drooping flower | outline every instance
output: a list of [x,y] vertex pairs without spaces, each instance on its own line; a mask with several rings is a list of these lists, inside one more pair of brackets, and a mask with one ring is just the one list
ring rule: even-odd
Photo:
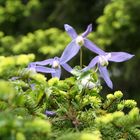
[[88,66],[83,69],[83,71],[84,71],[88,70],[92,68],[97,64],[98,66],[98,68],[102,78],[104,79],[107,85],[111,88],[113,88],[113,85],[108,73],[107,68],[107,67],[109,63],[109,61],[116,62],[121,62],[126,61],[132,58],[135,55],[128,54],[130,53],[122,52],[111,52],[109,53],[105,52],[104,54],[96,56],[96,57],[92,59]]
[[65,63],[66,62],[67,62],[76,55],[79,51],[82,45],[83,46],[84,46],[93,52],[97,54],[104,54],[104,51],[99,48],[93,43],[88,39],[86,38],[88,34],[92,31],[92,24],[88,25],[88,26],[85,32],[80,35],[78,35],[74,29],[74,28],[67,24],[65,24],[64,27],[66,31],[72,39],[72,40],[68,45],[63,52],[62,56],[61,57],[61,62]]
[[[36,72],[49,73],[51,73],[52,77],[56,77],[60,78],[61,74],[61,65],[66,71],[71,72],[72,68],[66,63],[63,63],[61,60],[61,58],[55,57],[52,59],[48,59],[43,61],[39,61],[31,63],[30,66],[33,70],[34,68]],[[45,67],[45,65],[50,65],[51,67],[52,68]]]

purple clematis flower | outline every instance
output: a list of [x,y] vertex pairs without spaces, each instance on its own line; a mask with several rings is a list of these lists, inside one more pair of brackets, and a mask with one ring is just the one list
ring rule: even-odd
[[104,54],[96,56],[96,57],[92,59],[88,66],[83,69],[83,71],[84,71],[88,70],[92,68],[97,64],[99,69],[99,71],[101,75],[101,76],[105,81],[108,86],[112,89],[113,87],[112,81],[111,81],[108,73],[107,68],[109,61],[117,62],[121,62],[126,61],[132,58],[135,55],[128,54],[130,53],[122,52],[111,52],[109,53],[105,52]]
[[[53,59],[49,59],[42,61],[34,62],[29,65],[31,69],[33,69],[37,72],[47,73],[51,73],[52,77],[58,77],[60,80],[61,72],[61,65],[66,71],[71,72],[72,68],[66,63],[63,63],[61,60],[61,58],[55,57]],[[47,65],[51,65],[52,68],[48,68],[44,66]]]
[[88,39],[86,38],[88,34],[92,31],[92,24],[89,24],[85,32],[80,35],[78,35],[74,29],[74,28],[67,24],[65,24],[64,27],[66,31],[72,39],[72,40],[68,45],[63,52],[62,56],[61,57],[61,62],[65,63],[66,62],[67,62],[76,55],[79,51],[82,45],[83,45],[87,48],[93,52],[97,54],[104,54],[104,51],[99,48],[93,43]]
[[53,117],[56,116],[56,112],[51,111],[47,110],[46,110],[45,114],[49,117]]

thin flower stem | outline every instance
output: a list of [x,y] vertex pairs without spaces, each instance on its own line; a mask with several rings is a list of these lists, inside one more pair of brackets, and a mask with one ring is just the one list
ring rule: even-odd
[[80,66],[82,69],[82,56],[83,58],[82,50],[82,46],[80,49]]
[[95,72],[99,71],[98,70],[98,66],[96,66]]

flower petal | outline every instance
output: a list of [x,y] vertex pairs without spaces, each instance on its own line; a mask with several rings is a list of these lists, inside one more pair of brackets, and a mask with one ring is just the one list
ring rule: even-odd
[[99,65],[99,70],[102,77],[105,81],[108,86],[112,89],[113,87],[113,85],[108,73],[107,68],[108,67],[103,67]]
[[124,52],[111,52],[111,57],[108,59],[109,61],[120,62],[126,61],[132,58],[134,55]]
[[31,62],[30,64],[29,62],[28,68],[34,68],[36,66],[36,62]]
[[12,77],[10,80],[14,81],[20,78],[21,77]]
[[49,68],[47,68],[43,66],[36,66],[35,68],[37,72],[48,73],[55,73],[55,69]]
[[52,111],[46,110],[46,112],[45,112],[48,117],[54,117],[56,114],[56,112]]
[[91,60],[88,66],[83,69],[83,71],[86,71],[92,68],[98,63],[99,59],[99,57],[97,56]]
[[66,63],[61,65],[66,71],[71,72],[72,71],[72,67]]
[[77,54],[80,49],[80,46],[76,44],[76,42],[74,39],[72,42],[68,44],[68,45],[63,52],[63,53],[60,58],[60,63],[63,64],[67,62],[71,59]]
[[61,68],[57,68],[56,70],[55,68],[55,73],[51,73],[52,77],[56,77],[60,79],[61,73]]
[[46,59],[48,60],[40,61],[34,62],[38,65],[47,65],[50,64],[51,66],[54,60],[52,59]]
[[85,32],[83,34],[82,32],[82,37],[86,37],[92,30],[92,24],[89,24]]
[[85,47],[92,51],[93,52],[97,54],[103,55],[104,53],[105,55],[105,52],[99,48],[93,43],[89,40],[87,39],[85,39],[84,42]]
[[64,24],[65,31],[67,32],[72,39],[74,39],[78,36],[75,30],[74,29],[74,28],[67,24]]

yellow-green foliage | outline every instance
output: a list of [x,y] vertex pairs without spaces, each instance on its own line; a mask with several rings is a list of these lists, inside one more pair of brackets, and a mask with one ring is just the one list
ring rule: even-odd
[[[122,140],[140,140],[140,115],[136,100],[127,99],[123,100],[123,94],[120,90],[109,94],[105,97],[102,97],[101,90],[102,88],[96,72],[90,71],[83,73],[79,72],[75,73],[75,76],[62,80],[56,78],[48,79],[43,75],[27,69],[28,64],[36,59],[40,60],[56,56],[60,56],[65,47],[67,46],[70,41],[70,37],[60,30],[56,28],[47,28],[49,24],[45,17],[45,23],[40,23],[42,22],[41,18],[35,18],[39,15],[46,15],[50,9],[46,9],[46,13],[42,11],[38,12],[37,9],[43,9],[43,1],[35,0],[15,0],[14,2],[11,0],[7,0],[3,1],[0,1],[0,28],[2,29],[0,33],[0,92],[0,139],[3,140],[66,140]],[[124,45],[128,36],[128,42],[132,34],[133,40],[137,36],[135,33],[139,34],[135,22],[138,16],[134,13],[138,13],[137,10],[133,13],[133,9],[139,9],[140,2],[137,0],[134,2],[131,0],[113,0],[105,8],[103,15],[96,21],[99,25],[96,32],[92,34],[88,37],[92,39],[101,46],[112,45],[115,41],[119,47]],[[86,78],[90,75],[90,81],[93,87],[87,86],[88,84]],[[47,1],[48,7],[50,6],[51,2]],[[50,20],[54,18],[55,17],[46,17]],[[47,112],[52,111],[50,114]],[[32,20],[30,18],[32,14]],[[120,40],[122,37],[122,43]]]
[[26,129],[28,129],[29,133],[30,131],[33,132],[42,133],[46,134],[50,132],[51,132],[51,125],[48,121],[37,118],[35,119],[31,122],[27,122],[25,125]]
[[32,10],[34,10],[38,8],[39,8],[40,5],[39,0],[30,0],[27,5],[25,5],[21,2],[23,1],[17,0],[14,1],[14,2],[10,0],[6,0],[5,5],[5,6],[4,8],[2,4],[0,7],[0,22],[1,24],[7,21],[10,22],[14,22],[18,19],[29,16],[31,14]]
[[25,67],[30,63],[28,62],[32,62],[35,58],[34,54],[30,54],[26,55],[24,54],[20,54],[22,55],[12,56],[7,57],[3,56],[0,56],[0,63],[1,61],[0,66],[0,76],[3,77],[4,77],[5,74],[6,78],[8,75],[9,77],[14,73],[16,75],[17,75],[19,68]]
[[37,54],[35,55],[39,55],[41,54],[46,57],[52,57],[56,55],[60,55],[62,51],[66,46],[66,45],[70,39],[69,39],[68,35],[66,38],[66,33],[64,33],[60,30],[56,28],[50,28],[52,29],[44,30],[38,30],[33,33],[28,33],[27,36],[23,36],[18,43],[13,46],[13,51],[14,53],[18,53],[33,52]]
[[[130,4],[128,8],[127,5],[134,2],[131,1],[129,0],[118,0],[116,1],[112,0],[111,3],[110,3],[105,7],[103,15],[98,18],[97,21],[97,23],[100,25],[97,27],[97,31],[95,33],[94,37],[96,38],[95,41],[99,46],[103,46],[110,45],[114,40],[115,42],[115,38],[119,36],[114,35],[114,33],[118,32],[126,28],[126,29],[129,28],[129,31],[125,31],[128,32],[134,32],[135,30],[135,26],[133,26],[133,24],[131,20],[131,15],[128,11],[129,7],[131,7],[131,5]],[[137,1],[136,3],[138,4],[139,2]],[[133,4],[132,8],[134,6]]]
[[40,74],[36,74],[38,73],[34,74],[30,74],[30,78],[31,78],[40,83],[45,83],[46,81],[46,77],[44,75]]
[[15,42],[15,41],[14,37],[10,36],[11,35],[7,36],[9,35],[5,36],[3,32],[0,32],[0,54],[3,55],[10,55],[12,52],[12,46]]
[[66,135],[59,137],[61,138],[57,138],[57,140],[102,140],[101,135],[99,131],[94,131],[92,133],[84,132],[80,133],[76,133],[64,134]]
[[[36,30],[36,31],[32,33],[28,33],[27,35],[19,37],[6,36],[5,37],[3,32],[0,32],[0,54],[3,55],[19,54],[26,53],[34,53],[38,59],[48,58],[56,56],[60,56],[62,52],[69,42],[70,41],[70,37],[67,34],[56,28],[49,28],[51,29],[43,30]],[[10,44],[10,48],[9,46]]]
[[13,99],[15,95],[14,90],[14,89],[11,83],[6,81],[0,80],[0,101],[12,102]]
[[[112,94],[108,94],[106,98],[102,98],[100,95],[100,86],[95,84],[95,86],[92,90],[85,86],[83,86],[81,90],[80,82],[84,76],[74,77],[69,78],[64,80],[58,80],[58,78],[53,78],[47,81],[43,75],[35,73],[24,72],[19,75],[18,79],[12,80],[8,82],[6,81],[0,81],[0,108],[1,112],[0,117],[0,129],[2,130],[0,134],[0,138],[4,137],[8,139],[14,138],[17,139],[22,139],[31,140],[35,138],[41,140],[45,139],[52,140],[50,139],[63,140],[74,140],[78,139],[83,140],[92,140],[93,138],[96,140],[106,140],[125,139],[136,140],[140,138],[140,132],[139,128],[140,124],[140,117],[139,110],[136,106],[136,102],[133,100],[122,100],[123,94],[121,91],[117,91]],[[56,114],[53,116],[49,116],[49,114],[45,114],[46,110],[55,112]],[[95,73],[91,82],[95,83],[98,79]],[[88,74],[93,75],[92,70],[81,75],[86,75]],[[127,112],[124,112],[126,108]],[[77,79],[79,80],[77,83]]]

